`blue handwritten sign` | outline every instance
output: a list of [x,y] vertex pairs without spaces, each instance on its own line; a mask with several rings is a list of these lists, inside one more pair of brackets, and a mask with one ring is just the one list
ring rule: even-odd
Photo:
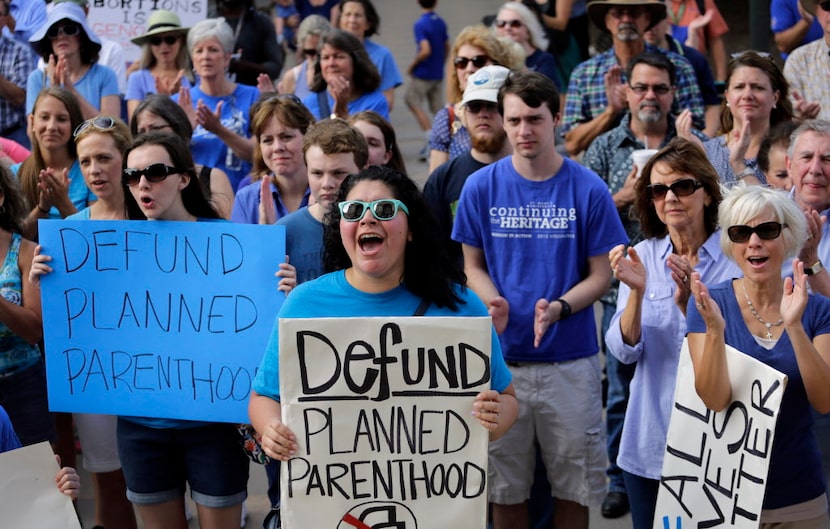
[[285,254],[284,227],[247,225],[219,222],[85,221],[40,221],[39,226],[41,252],[52,257],[52,271],[41,280],[49,401],[51,410],[224,422],[248,422],[247,403],[254,377],[284,295],[277,290],[278,279],[274,275]]

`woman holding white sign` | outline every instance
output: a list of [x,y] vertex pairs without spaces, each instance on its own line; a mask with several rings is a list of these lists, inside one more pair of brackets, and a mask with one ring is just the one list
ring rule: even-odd
[[[405,176],[389,168],[372,166],[346,179],[340,187],[337,207],[327,220],[324,238],[325,267],[335,271],[297,286],[282,305],[278,318],[295,318],[409,316],[420,313],[426,316],[488,316],[487,310],[473,292],[461,285],[466,281],[463,273],[443,250],[428,209],[415,183]],[[288,461],[298,450],[297,440],[289,425],[281,423],[278,356],[279,328],[276,324],[254,383],[248,410],[253,424],[262,437],[262,447],[269,456],[282,461]],[[473,414],[482,426],[489,430],[491,440],[500,437],[514,422],[518,409],[510,374],[502,357],[498,338],[493,330],[491,360],[491,389],[477,394],[473,404]]]
[[720,281],[740,273],[734,264],[723,258],[718,244],[717,209],[721,196],[718,176],[701,149],[688,140],[676,138],[657,153],[645,166],[635,188],[635,207],[646,239],[634,247],[616,246],[609,254],[612,269],[620,284],[617,308],[606,335],[606,349],[623,363],[637,363],[623,426],[617,465],[622,468],[634,529],[651,529],[655,510],[681,347],[686,329],[685,311],[690,294],[689,279],[695,270],[711,281]]
[[830,299],[808,293],[804,262],[797,258],[792,261],[793,276],[781,280],[784,261],[798,254],[807,239],[816,235],[808,231],[805,215],[787,193],[754,186],[734,188],[720,206],[720,221],[725,228],[720,241],[723,252],[741,268],[744,277],[707,287],[697,273],[692,276],[693,301],[688,308],[688,342],[695,373],[695,389],[708,408],[717,411],[725,409],[732,401],[732,386],[727,368],[725,344],[784,373],[789,379],[782,398],[771,451],[760,527],[830,528],[820,452],[813,431],[813,408],[821,414],[830,412]]

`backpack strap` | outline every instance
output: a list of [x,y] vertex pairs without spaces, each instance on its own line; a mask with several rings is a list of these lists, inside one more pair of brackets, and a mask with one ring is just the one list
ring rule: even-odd
[[420,304],[414,313],[413,316],[423,316],[430,305],[431,303],[430,301],[425,299]]

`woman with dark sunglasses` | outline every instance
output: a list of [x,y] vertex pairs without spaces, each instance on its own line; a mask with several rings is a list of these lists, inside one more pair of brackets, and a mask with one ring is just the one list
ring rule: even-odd
[[[300,285],[287,297],[279,313],[280,318],[363,317],[382,316],[487,316],[487,310],[474,293],[463,286],[465,278],[460,268],[443,250],[437,227],[416,184],[406,176],[386,167],[371,166],[345,179],[338,192],[338,205],[327,218],[324,234],[324,260],[329,273]],[[279,397],[279,328],[276,324],[255,380],[249,404],[249,414],[257,431],[262,434],[262,446],[270,457],[286,462],[298,447],[289,425],[282,424]],[[502,435],[514,422],[518,409],[510,374],[502,357],[497,335],[492,330],[491,389],[480,393],[474,398],[473,414],[494,440]]]
[[693,301],[688,308],[688,343],[695,374],[695,389],[702,400],[712,411],[721,411],[731,403],[732,387],[725,360],[725,344],[774,368],[788,376],[775,427],[759,527],[818,528],[830,527],[820,451],[813,429],[813,411],[823,414],[830,413],[830,300],[824,296],[809,294],[806,263],[797,258],[791,260],[793,275],[781,280],[783,265],[796,255],[807,240],[808,232],[804,214],[787,193],[757,186],[739,187],[729,192],[720,207],[720,218],[725,230],[719,237],[723,253],[740,266],[744,277],[719,283],[712,280],[705,281],[696,274],[692,278]]
[[120,94],[117,79],[112,69],[97,63],[101,46],[100,40],[90,28],[83,10],[77,3],[64,2],[56,5],[50,10],[46,24],[31,36],[30,42],[36,53],[42,57],[47,66],[45,72],[37,69],[30,73],[27,83],[26,112],[31,113],[34,106],[34,100],[44,87],[51,86],[59,86],[71,91],[79,101],[84,119],[92,118],[100,113],[107,115],[120,115]]
[[651,529],[655,510],[681,346],[686,330],[686,312],[692,272],[697,272],[710,282],[717,282],[739,275],[738,267],[722,256],[718,240],[717,215],[721,194],[718,176],[698,145],[681,138],[675,138],[655,155],[645,166],[635,185],[634,207],[645,239],[634,247],[616,246],[609,254],[612,271],[620,283],[616,310],[605,337],[607,351],[624,364],[637,363],[624,420],[617,462],[622,471],[635,529]]
[[128,85],[125,97],[127,104],[128,115],[131,120],[137,106],[147,95],[158,93],[170,96],[177,94],[181,87],[190,88],[191,80],[188,52],[185,44],[188,28],[182,28],[179,16],[172,12],[160,9],[152,13],[147,22],[147,30],[144,34],[132,39],[133,43],[142,47],[142,53],[127,81]]
[[441,164],[471,149],[470,137],[460,118],[461,106],[459,105],[470,75],[487,65],[501,65],[511,69],[518,69],[524,66],[524,54],[517,44],[495,37],[490,29],[483,25],[465,27],[455,39],[447,66],[447,105],[435,114],[430,137],[429,172],[433,171]]
[[[301,61],[294,67],[286,71],[278,84],[279,93],[296,95],[301,100],[311,95],[311,86],[313,82],[314,70],[314,65],[317,58],[320,37],[331,28],[329,21],[320,15],[311,15],[300,23],[297,32],[298,51],[302,57]],[[264,92],[261,87],[259,91]]]
[[547,52],[549,41],[539,18],[526,6],[520,2],[507,2],[501,6],[493,24],[498,35],[518,43],[526,54],[525,64],[528,69],[542,73],[553,81],[560,92],[566,91],[567,85],[554,56]]

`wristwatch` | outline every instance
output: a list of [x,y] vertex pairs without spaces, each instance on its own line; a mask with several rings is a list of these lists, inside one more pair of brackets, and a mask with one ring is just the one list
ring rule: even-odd
[[560,321],[564,320],[572,314],[572,309],[568,302],[560,298],[553,301],[561,304],[561,309],[560,313],[559,320]]
[[814,264],[809,267],[804,267],[804,273],[809,276],[815,275],[821,272],[824,268],[820,260],[817,260]]

